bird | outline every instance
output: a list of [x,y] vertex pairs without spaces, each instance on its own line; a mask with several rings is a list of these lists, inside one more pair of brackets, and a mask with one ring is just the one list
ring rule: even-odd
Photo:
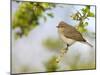
[[68,47],[72,45],[73,43],[78,42],[85,43],[89,45],[90,47],[94,47],[92,45],[85,40],[80,32],[73,26],[69,24],[64,22],[65,21],[61,21],[58,25],[59,26],[55,26],[58,28],[58,33],[60,37],[63,41]]

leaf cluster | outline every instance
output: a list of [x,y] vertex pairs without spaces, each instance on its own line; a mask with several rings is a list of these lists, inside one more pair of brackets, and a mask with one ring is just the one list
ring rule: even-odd
[[[43,17],[43,13],[46,11],[51,9],[55,7],[55,5],[51,3],[46,3],[32,2],[20,2],[19,5],[19,7],[13,16],[12,23],[12,27],[13,29],[18,28],[20,28],[21,31],[20,32],[16,32],[16,34],[19,38],[20,37],[23,35],[28,35],[29,31],[33,29],[39,25],[39,22],[38,21],[40,17]],[[48,16],[53,17],[53,14],[51,13],[47,13]]]
[[47,72],[52,72],[57,71],[57,70],[59,67],[57,62],[56,61],[57,57],[53,56],[50,60],[45,63],[45,67]]
[[59,39],[55,38],[57,39],[53,38],[48,38],[44,40],[43,41],[43,45],[47,48],[53,50],[59,50],[57,49],[62,48],[63,44],[62,43]]
[[86,22],[86,19],[89,20],[89,17],[95,17],[94,13],[92,11],[91,13],[90,6],[88,4],[87,7],[86,5],[84,9],[83,7],[80,11],[78,11],[71,16],[72,19],[78,21],[79,21],[79,23],[76,28],[79,30],[77,31],[80,31],[82,33],[87,32],[86,26],[88,26],[88,22]]

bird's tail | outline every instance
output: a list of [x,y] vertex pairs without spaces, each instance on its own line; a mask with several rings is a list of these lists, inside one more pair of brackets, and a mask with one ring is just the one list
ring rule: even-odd
[[93,47],[93,45],[89,44],[91,43],[85,42],[87,44],[91,47]]

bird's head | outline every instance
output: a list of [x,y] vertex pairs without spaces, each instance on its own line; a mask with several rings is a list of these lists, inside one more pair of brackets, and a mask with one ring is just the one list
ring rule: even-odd
[[62,21],[57,25],[59,26],[55,26],[59,29],[57,30],[63,31],[65,29],[66,25],[66,23]]
[[55,27],[59,28],[65,28],[66,27],[66,23],[62,21],[58,24],[59,25]]

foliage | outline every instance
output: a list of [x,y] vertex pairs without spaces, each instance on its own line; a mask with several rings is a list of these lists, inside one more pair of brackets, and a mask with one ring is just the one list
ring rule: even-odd
[[45,67],[47,72],[50,72],[57,71],[57,70],[59,67],[57,61],[56,63],[56,59],[57,59],[54,55],[49,61],[45,63]]
[[19,67],[19,71],[23,73],[29,72],[31,69],[28,65],[22,65]]
[[[29,31],[33,29],[39,25],[39,22],[38,21],[40,17],[43,17],[43,13],[48,10],[53,9],[51,8],[55,7],[55,5],[50,3],[46,3],[32,2],[20,2],[19,7],[15,14],[13,15],[12,24],[12,28],[14,29],[19,28],[20,30],[20,32],[16,32],[17,37],[20,37],[24,35],[28,35]],[[51,13],[47,13],[48,16],[53,17],[53,14]]]
[[95,69],[96,67],[96,65],[95,64],[91,62],[92,63],[89,63],[78,65],[77,69]]
[[77,70],[78,68],[78,63],[80,60],[80,55],[76,55],[75,57],[74,55],[73,63],[70,63],[70,66],[71,70]]
[[[33,29],[39,25],[39,22],[38,21],[40,17],[44,18],[45,21],[46,19],[46,17],[42,14],[46,11],[51,9],[55,7],[55,5],[50,3],[41,3],[37,2],[39,3],[35,2],[19,2],[20,4],[18,9],[14,15],[12,21],[12,27],[13,29],[20,28],[21,32],[16,32],[17,37],[22,37],[24,35],[28,35],[29,31]],[[86,6],[86,7],[81,9],[81,10],[76,12],[76,13],[71,16],[73,20],[79,21],[79,23],[77,27],[78,31],[82,32],[82,33],[87,31],[86,27],[88,24],[88,22],[84,21],[90,17],[94,17],[95,16],[93,12],[90,11],[90,6]],[[63,44],[57,39],[52,38],[48,38],[43,41],[43,45],[47,48],[52,49],[59,49],[61,48]],[[44,65],[45,65],[46,71],[50,72],[57,71],[57,70],[59,67],[56,61],[57,58],[54,55],[52,58],[47,61]],[[74,63],[70,65],[71,69],[73,70],[81,68],[84,69],[92,67],[93,69],[95,66],[96,65],[91,66],[93,65],[91,64],[86,65],[88,66],[82,65],[81,64],[79,68],[77,65],[80,57],[77,56],[77,58],[74,62]],[[28,72],[31,68],[27,66],[22,66],[20,70],[23,72]],[[52,13],[47,13],[48,16],[53,17],[54,17]]]
[[90,6],[88,4],[87,7],[86,5],[84,9],[83,7],[80,11],[78,11],[74,14],[71,16],[73,20],[79,21],[79,23],[76,28],[78,29],[78,31],[82,33],[87,32],[86,26],[88,26],[88,22],[84,21],[87,19],[89,20],[89,17],[95,17],[94,13],[90,11]]
[[96,65],[95,67],[95,64],[91,63],[82,63],[80,64],[74,64],[70,65],[71,70],[80,70],[83,69],[81,70],[86,69],[95,69]]
[[43,41],[43,45],[47,48],[53,50],[60,49],[63,45],[60,40],[56,38],[57,39],[52,38],[48,38]]

